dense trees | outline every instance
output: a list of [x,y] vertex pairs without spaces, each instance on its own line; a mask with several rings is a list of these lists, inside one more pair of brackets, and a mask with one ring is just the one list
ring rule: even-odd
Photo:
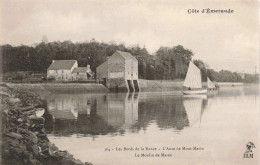
[[[145,47],[142,48],[137,45],[132,47],[127,47],[123,44],[107,43],[101,43],[92,39],[91,41],[82,43],[73,43],[69,41],[59,42],[49,42],[51,43],[44,42],[31,46],[25,46],[23,45],[15,47],[8,45],[1,46],[1,54],[2,58],[3,72],[32,71],[42,72],[45,73],[52,60],[66,60],[73,59],[78,60],[79,66],[85,66],[89,64],[94,72],[96,71],[96,67],[103,63],[103,62],[117,50],[125,51],[130,53],[138,59],[139,78],[146,79],[159,79],[166,80],[183,79],[185,78],[189,63],[193,56],[193,52],[191,50],[187,49],[180,45],[172,47],[160,47],[154,55],[149,54]],[[194,64],[201,68],[203,80],[206,80],[207,75],[212,81],[242,81],[241,76],[236,73],[231,73],[233,72],[223,70],[219,72],[209,69],[203,61],[199,60],[193,60]],[[253,79],[248,75],[252,79]]]
[[183,46],[178,45],[178,46],[170,48],[166,47],[162,47],[156,52],[157,64],[156,68],[158,69],[157,75],[159,79],[184,79],[187,71],[189,62],[192,58],[193,54],[190,50],[183,48]]
[[209,76],[210,80],[220,82],[248,82],[256,82],[256,80],[251,79],[247,78],[250,76],[245,76],[244,80],[238,73],[225,70],[222,70],[218,72],[213,70],[214,69],[206,69],[209,67],[203,61],[199,60],[195,60],[193,61],[196,66],[200,68],[202,76],[202,80],[205,81],[207,80],[207,76],[208,78]]

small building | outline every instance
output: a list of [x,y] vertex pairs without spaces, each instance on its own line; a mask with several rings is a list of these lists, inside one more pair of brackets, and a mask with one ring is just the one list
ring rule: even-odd
[[128,92],[139,91],[138,78],[138,60],[128,52],[116,51],[113,55],[108,58],[104,63],[97,67],[96,72],[96,76],[98,80],[103,81],[104,85],[108,87],[110,90],[118,92],[119,91],[124,91]]
[[52,79],[58,81],[71,81],[84,80],[93,79],[94,75],[90,68],[90,65],[87,65],[87,67],[78,67],[78,62],[75,60],[53,60],[52,63],[47,70],[47,79]]
[[80,67],[74,68],[74,71],[73,69],[72,74],[73,80],[84,80],[93,79],[94,75],[90,68],[90,65],[87,65],[87,67]]
[[53,60],[52,63],[47,70],[47,79],[54,79],[58,81],[69,81],[73,80],[72,73],[73,70],[78,67],[78,62],[75,60]]

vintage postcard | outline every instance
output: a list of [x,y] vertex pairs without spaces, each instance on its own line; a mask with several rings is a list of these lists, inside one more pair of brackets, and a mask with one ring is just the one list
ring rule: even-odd
[[1,151],[1,165],[21,165],[25,164],[42,165],[171,165],[260,165],[260,149],[259,66],[259,1],[254,0],[96,0],[1,0],[0,5],[0,45]]

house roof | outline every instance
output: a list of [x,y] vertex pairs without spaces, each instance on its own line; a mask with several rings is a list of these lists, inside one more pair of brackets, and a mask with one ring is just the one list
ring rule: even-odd
[[108,69],[108,61],[106,61],[104,62],[95,69],[99,70],[97,69],[104,69],[102,68]]
[[62,69],[66,70],[70,70],[77,61],[75,60],[55,60],[49,67],[47,70],[58,70]]
[[72,72],[73,73],[84,73],[88,72],[88,68],[86,67],[77,67],[79,68],[74,68]]
[[124,59],[128,60],[129,59],[136,60],[137,62],[137,59],[129,53],[128,52],[124,52],[120,51],[117,50],[116,52],[121,55]]

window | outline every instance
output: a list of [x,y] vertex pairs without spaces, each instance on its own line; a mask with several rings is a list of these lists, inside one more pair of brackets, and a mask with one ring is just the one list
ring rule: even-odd
[[77,72],[77,75],[79,75],[79,72]]

